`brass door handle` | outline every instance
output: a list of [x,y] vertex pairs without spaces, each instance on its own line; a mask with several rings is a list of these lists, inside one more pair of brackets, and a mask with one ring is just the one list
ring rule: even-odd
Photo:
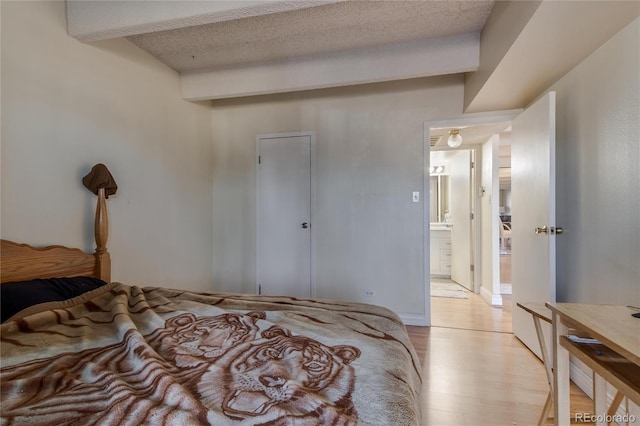
[[535,232],[537,235],[542,234],[549,234],[554,235],[554,234],[558,235],[563,233],[564,232],[563,228],[559,227],[547,227],[546,225],[542,227],[537,227],[535,228]]
[[549,230],[547,226],[546,225],[542,227],[536,227],[535,230],[536,235],[543,234],[548,234],[549,232]]

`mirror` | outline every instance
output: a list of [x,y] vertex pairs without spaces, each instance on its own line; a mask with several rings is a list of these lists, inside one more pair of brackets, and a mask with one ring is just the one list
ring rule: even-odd
[[449,219],[448,215],[449,213],[449,175],[440,174],[434,175],[433,173],[430,177],[430,223],[448,223]]

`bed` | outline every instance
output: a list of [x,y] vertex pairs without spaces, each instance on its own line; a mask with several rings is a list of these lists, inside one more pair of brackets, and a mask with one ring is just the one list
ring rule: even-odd
[[[420,425],[421,367],[402,323],[396,314],[382,307],[328,300],[221,293],[191,292],[166,288],[132,286],[110,280],[110,257],[106,247],[108,229],[104,191],[99,192],[96,213],[96,253],[59,246],[37,248],[2,239],[1,272],[3,305],[16,300],[15,311],[1,325],[1,360],[0,375],[2,424],[201,425]],[[63,293],[29,306],[25,299],[49,292]]]

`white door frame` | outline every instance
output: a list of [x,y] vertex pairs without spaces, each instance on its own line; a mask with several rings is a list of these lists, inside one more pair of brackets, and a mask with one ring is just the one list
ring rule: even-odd
[[311,297],[316,299],[316,231],[317,227],[315,222],[316,210],[316,180],[315,131],[303,131],[301,132],[295,132],[262,134],[256,135],[256,153],[255,162],[256,184],[256,227],[255,231],[256,237],[255,290],[257,295],[259,291],[258,272],[259,240],[258,224],[259,224],[260,213],[259,209],[260,189],[259,157],[260,153],[260,140],[274,138],[299,137],[309,136],[310,140],[310,233],[311,237],[310,250],[310,270]]
[[[514,109],[501,111],[464,114],[456,118],[428,121],[424,123],[423,174],[423,193],[427,194],[429,190],[430,142],[430,128],[457,127],[478,125],[504,121],[511,121],[521,113],[523,109]],[[424,205],[423,214],[424,239],[423,244],[425,266],[424,271],[425,299],[425,314],[428,324],[431,325],[430,292],[430,235],[428,231],[430,225],[429,216],[430,207],[428,197],[424,196],[423,201]],[[474,291],[478,293],[481,280],[481,260],[482,256],[481,247],[481,214],[478,208],[480,204],[478,193],[474,188],[472,192],[476,198],[474,215],[476,236],[473,249],[475,253],[474,266]],[[474,149],[476,162],[478,158],[478,146],[470,146],[466,149]],[[476,187],[479,181],[478,176],[480,168],[475,164]]]

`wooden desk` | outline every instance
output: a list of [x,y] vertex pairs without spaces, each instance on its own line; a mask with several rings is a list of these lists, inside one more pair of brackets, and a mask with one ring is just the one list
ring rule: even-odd
[[[594,396],[597,425],[606,424],[606,382],[610,383],[631,400],[640,405],[640,319],[630,316],[635,311],[623,306],[577,304],[571,303],[547,303],[546,305],[552,312],[554,375],[554,413],[555,425],[569,425],[570,418],[569,401],[569,354],[574,355],[594,371]],[[571,334],[591,337],[597,339],[601,344],[592,344],[574,343],[566,337],[571,327]]]

